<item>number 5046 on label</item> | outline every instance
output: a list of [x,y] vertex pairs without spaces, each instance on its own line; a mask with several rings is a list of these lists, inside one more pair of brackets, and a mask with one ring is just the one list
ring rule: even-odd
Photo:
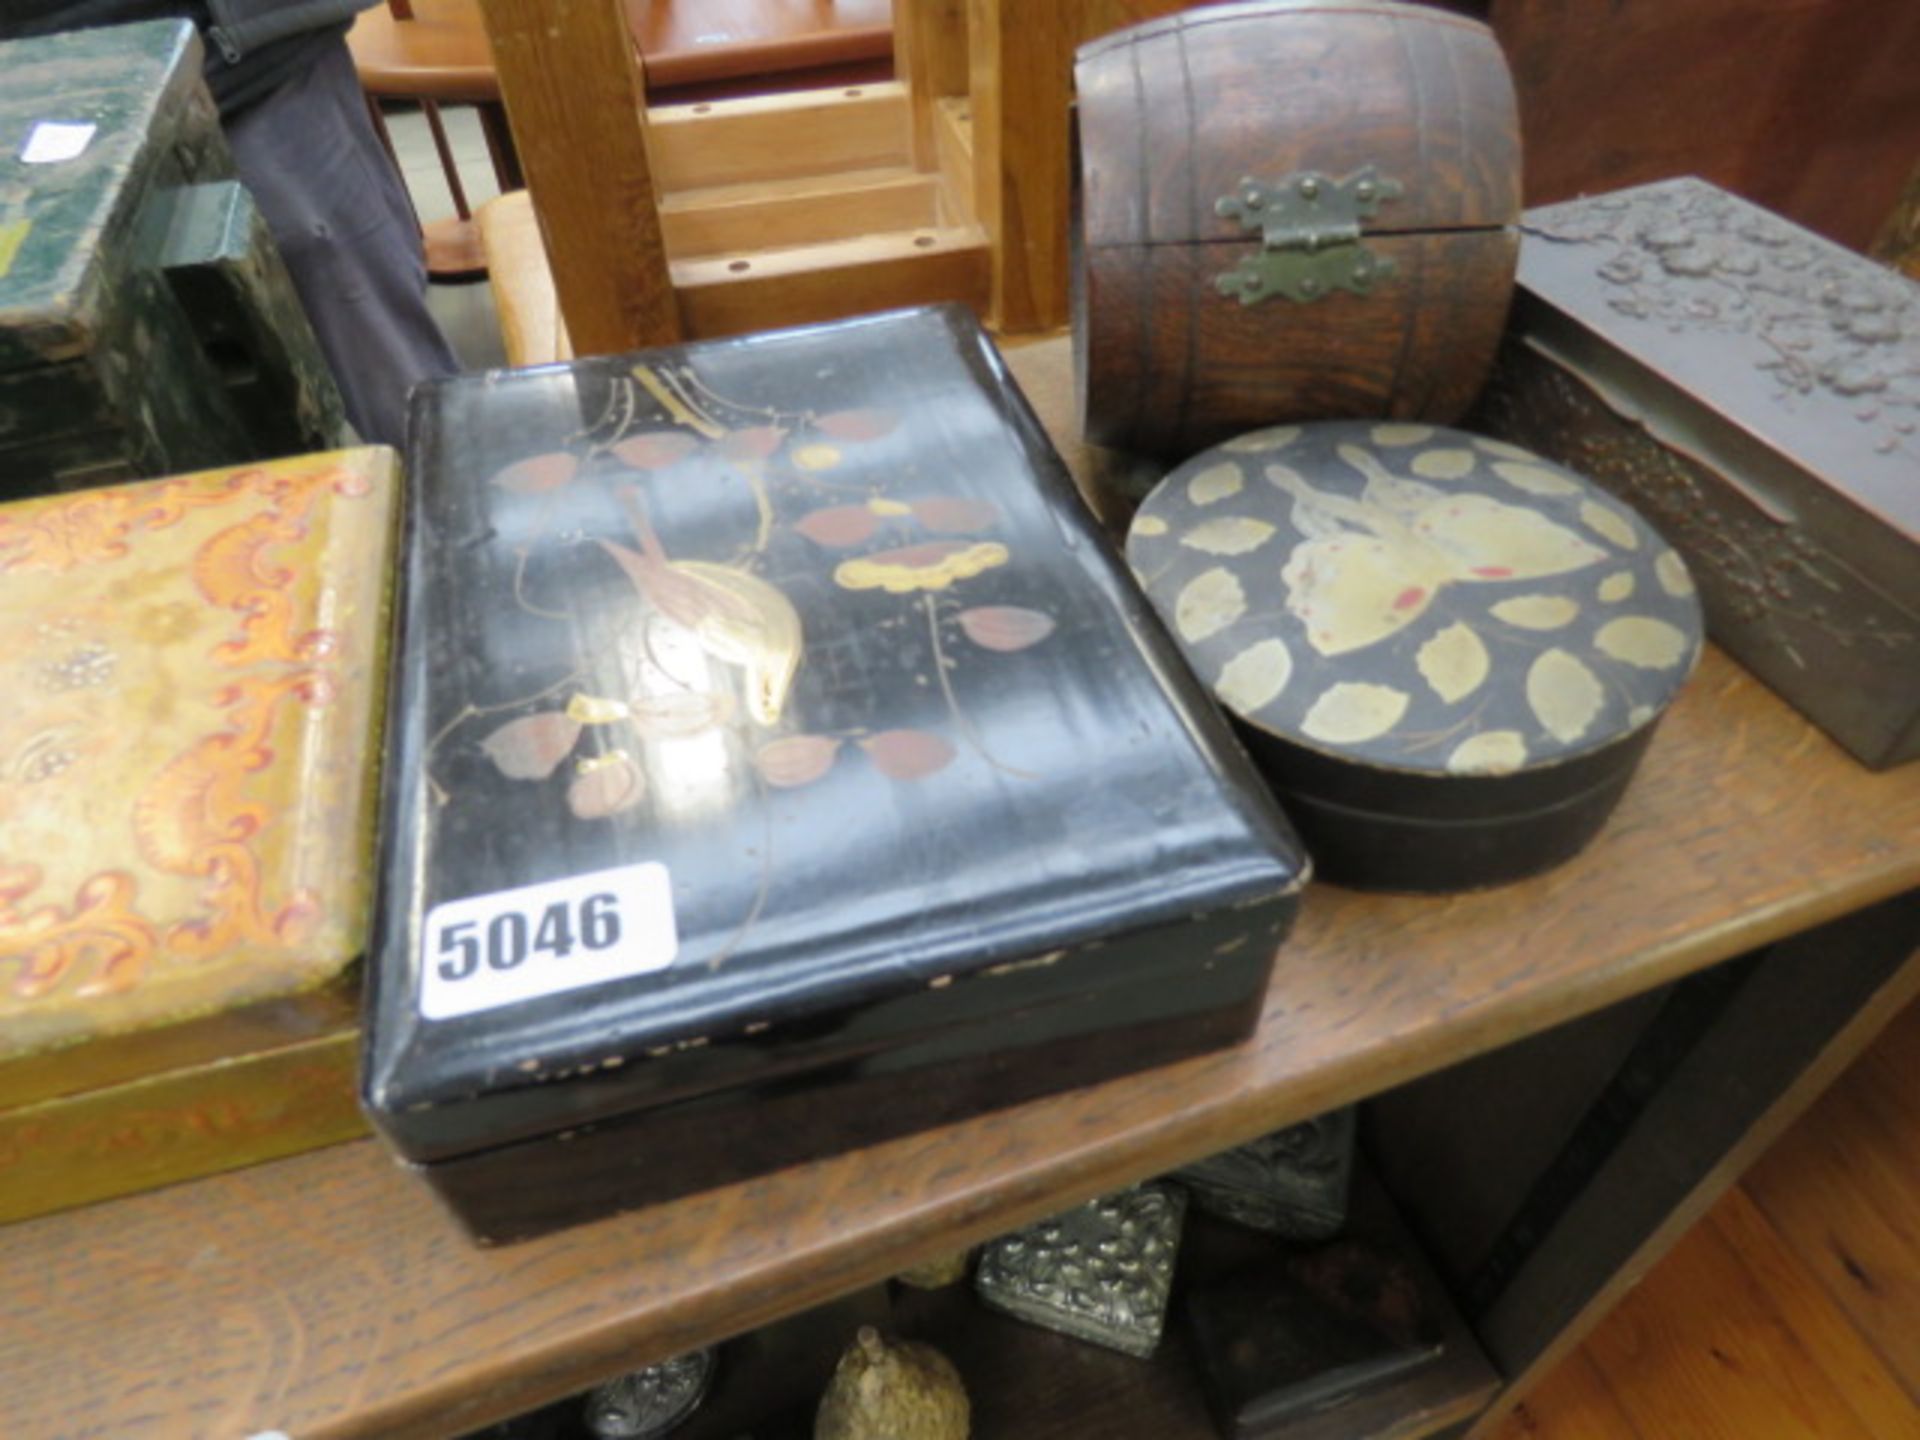
[[422,941],[420,1007],[427,1019],[450,1018],[667,968],[679,946],[669,876],[664,864],[650,862],[442,903],[428,913]]

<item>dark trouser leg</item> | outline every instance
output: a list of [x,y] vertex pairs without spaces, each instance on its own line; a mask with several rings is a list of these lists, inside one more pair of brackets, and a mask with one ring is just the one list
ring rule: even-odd
[[320,343],[341,389],[349,417],[366,440],[400,446],[405,436],[407,392],[417,382],[452,375],[459,366],[426,305],[426,274],[416,222],[401,181],[372,129],[346,44],[343,39],[325,48],[313,66],[226,123],[239,171],[271,228]]

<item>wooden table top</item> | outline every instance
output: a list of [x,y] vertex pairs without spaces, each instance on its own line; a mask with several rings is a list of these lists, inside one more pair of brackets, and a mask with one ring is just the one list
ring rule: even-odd
[[[242,1437],[277,1429],[298,1440],[456,1435],[636,1366],[750,1328],[1163,1169],[1400,1082],[1920,884],[1920,765],[1873,776],[1716,651],[1708,652],[1609,827],[1589,851],[1555,873],[1498,890],[1443,898],[1379,897],[1316,886],[1278,959],[1258,1036],[1244,1046],[506,1249],[480,1250],[370,1141],[0,1230],[0,1433],[11,1440]],[[1064,346],[1051,341],[1013,354],[1041,414],[1058,427],[1069,403]]]
[[681,0],[626,0],[629,23],[643,58],[648,86],[664,88],[892,60],[893,37],[891,0]]
[[[650,88],[669,89],[730,81],[766,80],[796,72],[820,72],[819,84],[837,83],[839,69],[866,64],[888,68],[893,50],[889,0],[704,0],[677,4],[651,0],[626,0],[627,16]],[[375,96],[474,103],[499,102],[500,93],[487,32],[476,0],[411,0],[412,15],[399,19],[383,3],[361,13],[351,33],[350,44],[363,85]]]

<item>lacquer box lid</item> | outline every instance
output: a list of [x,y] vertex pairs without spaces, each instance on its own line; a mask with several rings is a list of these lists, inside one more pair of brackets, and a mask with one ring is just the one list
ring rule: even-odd
[[1615,742],[1658,716],[1692,670],[1702,640],[1699,608],[1685,564],[1638,515],[1581,478],[1514,446],[1445,428],[1393,423],[1329,422],[1261,431],[1199,456],[1173,472],[1142,506],[1129,530],[1128,559],[1184,643],[1189,658],[1232,713],[1291,742],[1373,768],[1439,775],[1494,775],[1559,764]]
[[[989,1028],[1016,988],[973,978],[1021,969],[1135,930],[1289,897],[1304,877],[1295,841],[1123,570],[971,315],[953,308],[895,312],[824,326],[442,383],[415,394],[413,547],[365,1083],[370,1111],[404,1155],[429,1160],[884,1053],[908,1035],[927,1049],[944,1029]],[[1201,958],[1167,952],[1160,979]]]
[[[1413,890],[1498,882],[1541,868],[1591,831],[1566,823],[1583,814],[1597,826],[1625,782],[1647,734],[1691,672],[1703,640],[1699,604],[1686,565],[1642,518],[1588,480],[1515,446],[1447,428],[1394,422],[1327,422],[1257,431],[1197,456],[1172,472],[1139,507],[1128,536],[1127,559],[1215,697],[1241,722],[1327,878]],[[1469,841],[1485,847],[1483,866],[1466,864]]]
[[1530,301],[1551,307],[1671,384],[1672,414],[1651,417],[1659,433],[1687,445],[1686,406],[1699,407],[1731,423],[1753,444],[1742,458],[1745,482],[1767,510],[1769,468],[1783,458],[1809,472],[1910,543],[1920,538],[1920,285],[1698,178],[1681,178],[1528,211],[1518,282]]
[[66,359],[84,352],[99,318],[101,287],[112,280],[114,256],[133,243],[132,228],[143,222],[142,201],[151,186],[186,179],[161,175],[168,152],[164,116],[183,109],[185,97],[201,88],[201,48],[191,22],[157,21],[67,32],[37,39],[0,42],[0,371]]
[[13,503],[0,508],[0,689],[10,698],[0,721],[0,1100],[34,1099],[78,1042],[109,1039],[120,1072],[141,1052],[132,1038],[245,1007],[279,1005],[286,1024],[299,1024],[297,998],[335,981],[363,952],[369,924],[375,783],[387,650],[386,616],[399,488],[396,456],[384,449],[363,449]]

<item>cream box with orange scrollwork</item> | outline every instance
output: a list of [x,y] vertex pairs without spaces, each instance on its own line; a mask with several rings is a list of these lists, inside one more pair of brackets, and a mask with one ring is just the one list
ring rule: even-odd
[[368,448],[37,499],[0,507],[0,871],[0,1220],[14,1219],[344,1139],[362,1129],[352,1093],[357,967],[366,939],[399,478],[392,452]]

